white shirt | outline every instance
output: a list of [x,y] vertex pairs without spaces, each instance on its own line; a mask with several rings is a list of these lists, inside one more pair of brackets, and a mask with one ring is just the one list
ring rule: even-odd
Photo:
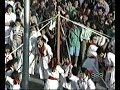
[[55,78],[59,79],[59,74],[63,74],[64,72],[64,70],[58,65],[57,64],[55,71],[53,72],[50,70],[48,70],[48,75]]
[[10,14],[6,13],[5,14],[5,23],[12,21],[15,22],[16,18],[16,15],[13,13]]
[[11,85],[10,84],[10,89],[15,90],[20,90],[20,84],[16,84],[16,86],[13,82],[13,79],[11,77],[7,76],[6,77],[6,81],[8,81]]
[[6,54],[5,52],[5,64],[10,60],[14,59],[13,58],[11,54]]
[[88,79],[88,76],[87,76],[84,81],[82,79],[78,81],[77,87],[78,89],[82,89],[87,90],[85,89],[95,90],[95,86],[94,82],[90,79]]
[[[16,18],[16,15],[13,13],[10,14],[6,13],[5,14],[5,23],[11,22],[11,21],[15,22]],[[9,26],[5,26],[5,30],[9,29]]]

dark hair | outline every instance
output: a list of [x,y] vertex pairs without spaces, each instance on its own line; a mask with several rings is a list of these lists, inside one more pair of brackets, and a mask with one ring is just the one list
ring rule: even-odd
[[104,52],[103,47],[98,47],[97,52],[98,55],[102,54],[100,53],[105,53],[105,50]]
[[103,14],[105,11],[106,10],[102,7],[98,7],[97,9],[97,13],[101,8],[102,10]]
[[19,22],[23,28],[23,25],[21,21],[21,19],[17,18],[15,22]]
[[76,76],[78,75],[79,69],[78,67],[73,67],[72,70],[72,74]]
[[19,74],[17,70],[14,70],[11,75],[11,78],[14,79],[13,83],[15,84],[19,83]]
[[39,43],[39,41],[42,37],[43,36],[38,36],[37,39],[37,43]]
[[12,52],[12,48],[9,44],[5,44],[5,49],[10,49],[10,52]]
[[45,40],[42,36],[41,41],[46,42],[46,38]]
[[92,34],[90,38],[90,40],[93,40],[94,37],[96,37],[96,34]]
[[11,77],[12,79],[19,78],[19,74],[17,70],[14,70],[11,75]]
[[52,58],[50,62],[48,63],[49,69],[55,70],[55,69],[58,64],[58,62],[56,58]]
[[75,25],[71,22],[66,23],[68,24],[69,29],[73,28],[74,26]]
[[12,8],[12,12],[13,12],[13,8],[9,3],[6,8],[6,12],[8,9],[8,8]]
[[81,68],[81,72],[86,74],[87,76],[89,74],[88,70],[86,69],[88,68],[82,67]]
[[10,67],[13,65],[14,65],[14,61],[12,60],[9,61],[5,64],[7,65],[5,65],[7,69],[5,70],[7,71],[11,69]]

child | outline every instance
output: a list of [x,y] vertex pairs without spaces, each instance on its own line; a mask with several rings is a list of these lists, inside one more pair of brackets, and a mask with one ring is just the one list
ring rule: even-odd
[[76,90],[77,88],[77,81],[80,79],[76,76],[78,75],[78,70],[80,70],[76,67],[72,67],[74,68],[71,68],[71,70],[66,78],[66,82],[63,83],[63,90],[68,90],[71,89],[69,90],[74,89]]
[[15,90],[20,90],[20,84],[19,75],[18,71],[14,70],[11,76],[12,77],[6,76],[6,81],[8,81],[10,85],[10,89]]
[[106,63],[104,64],[108,67],[106,73],[105,80],[107,84],[110,88],[111,89],[115,89],[115,55],[113,53],[109,52],[108,51],[107,56],[104,62]]
[[13,55],[9,53],[13,52],[12,51],[12,47],[8,44],[5,44],[5,64],[9,61],[13,59]]
[[55,90],[57,90],[59,86],[59,77],[61,73],[61,75],[64,74],[64,70],[57,64],[59,62],[55,59],[57,58],[51,58],[53,59],[49,62],[48,67],[49,67],[48,70],[48,78],[45,84],[45,85],[44,89]]
[[85,89],[84,90],[88,89],[91,90],[95,90],[95,85],[93,81],[89,78],[89,74],[87,69],[85,68],[81,68],[81,70],[79,74],[79,79],[77,83],[77,89],[81,90]]

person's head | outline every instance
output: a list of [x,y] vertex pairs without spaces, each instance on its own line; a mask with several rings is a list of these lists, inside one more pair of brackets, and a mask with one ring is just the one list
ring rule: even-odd
[[16,19],[15,24],[17,26],[22,26],[22,24],[21,19]]
[[78,76],[79,68],[77,67],[73,67],[72,70],[72,74],[76,76]]
[[[69,19],[69,17],[70,19],[69,14],[67,14],[66,12],[65,17]],[[68,20],[62,19],[66,21]]]
[[86,26],[89,27],[90,27],[90,23],[91,24],[89,20],[86,22]]
[[91,11],[91,9],[89,7],[86,11],[86,15],[90,15]]
[[105,0],[98,0],[96,1],[100,4],[103,4]]
[[100,7],[101,8],[98,8],[97,12],[99,16],[102,16],[104,12],[104,8]]
[[69,8],[70,7],[72,7],[72,4],[70,0],[68,3]]
[[38,36],[37,40],[37,44],[42,47],[45,42],[46,44],[46,40],[41,36]]
[[94,21],[91,25],[91,28],[96,30],[97,28],[96,23]]
[[107,16],[109,19],[113,17],[113,13],[111,12],[110,13],[109,12]]
[[[105,16],[101,16],[99,20],[100,24],[103,25],[105,24]],[[100,26],[100,28],[101,28],[101,27]]]
[[39,3],[38,2],[38,0],[33,0],[32,3],[33,4]]
[[12,48],[9,44],[5,44],[5,53],[9,53],[12,52]]
[[40,5],[41,9],[45,7],[45,2],[43,1],[41,1]]
[[65,65],[69,65],[70,63],[70,62],[67,56],[65,56],[63,57],[64,63]]
[[87,8],[88,6],[88,2],[84,1],[83,4],[83,8]]
[[78,0],[75,0],[74,3],[74,7],[77,8],[78,8],[79,4]]
[[82,67],[81,68],[81,69],[79,73],[79,78],[85,79],[89,74],[88,70],[86,69],[88,68]]
[[34,24],[33,22],[31,25],[31,31],[37,31],[36,26],[35,22]]
[[112,19],[108,19],[108,24],[111,25],[112,25],[113,21]]
[[49,63],[48,62],[49,69],[50,69],[54,70],[58,64],[58,63],[57,59],[53,57]]
[[14,61],[13,60],[9,60],[6,64],[5,66],[6,70],[6,71],[11,69],[13,67],[14,63]]
[[11,78],[14,79],[19,79],[19,74],[17,70],[14,70],[11,75]]
[[97,51],[97,55],[102,58],[103,57],[104,57],[105,52],[102,47],[98,47]]
[[41,32],[42,35],[45,35],[46,32],[44,28]]
[[16,8],[15,10],[17,17],[18,15],[20,19],[20,15],[22,11],[20,8]]
[[7,13],[11,14],[13,10],[13,8],[10,4],[6,6],[8,7],[7,8],[6,7]]
[[87,15],[83,15],[83,20],[85,23],[88,19],[88,16]]
[[21,3],[18,1],[17,0],[16,7],[16,8],[21,6]]
[[92,43],[96,44],[96,41],[97,37],[94,33],[93,35],[91,35],[90,39],[92,42]]

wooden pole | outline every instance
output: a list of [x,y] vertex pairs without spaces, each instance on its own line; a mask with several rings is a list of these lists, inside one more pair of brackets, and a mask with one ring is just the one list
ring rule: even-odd
[[58,17],[57,30],[57,56],[58,62],[60,65],[60,11],[58,11]]

